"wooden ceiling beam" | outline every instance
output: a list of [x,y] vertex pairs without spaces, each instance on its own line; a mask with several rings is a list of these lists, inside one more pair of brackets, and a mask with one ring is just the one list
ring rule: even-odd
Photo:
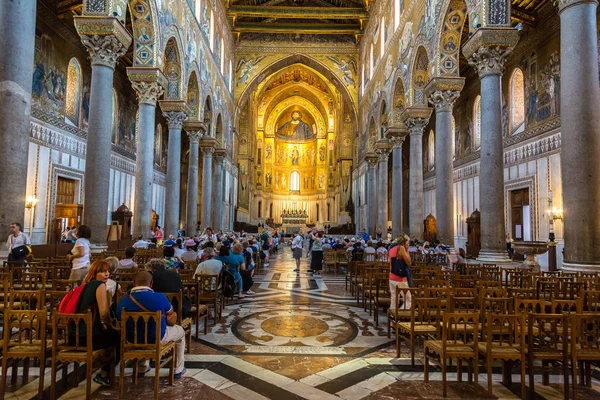
[[239,22],[232,28],[233,32],[272,33],[289,33],[312,34],[353,34],[351,35],[361,34],[362,32],[358,24],[315,24],[291,23],[287,24],[279,23],[265,24],[259,23]]
[[511,10],[511,15],[512,19],[522,23],[530,27],[536,27],[536,19],[534,13],[526,10],[520,7],[512,5]]
[[363,19],[368,17],[368,13],[364,9],[358,8],[322,7],[288,7],[266,6],[235,6],[229,8],[227,12],[228,17],[276,18],[281,19],[291,18],[296,19]]

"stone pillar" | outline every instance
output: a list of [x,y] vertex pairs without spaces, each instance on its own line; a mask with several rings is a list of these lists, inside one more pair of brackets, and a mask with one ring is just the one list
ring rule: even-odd
[[519,39],[518,32],[511,28],[485,28],[477,31],[464,45],[463,51],[469,62],[478,72],[481,82],[481,121],[480,182],[481,242],[481,249],[478,259],[483,262],[509,262],[505,240],[504,167],[502,125],[502,99],[501,80],[506,58]]
[[596,272],[600,270],[600,247],[597,243],[600,236],[600,216],[597,211],[600,201],[600,112],[600,91],[598,83],[598,50],[596,13],[598,2],[594,0],[559,0],[558,4],[561,24],[561,39],[560,58],[561,62],[560,107],[562,138],[561,150],[562,192],[564,207],[564,254],[563,269],[575,271],[591,271]]
[[9,232],[10,223],[18,222],[23,225],[25,207],[30,119],[36,16],[36,1],[20,0],[16,1],[1,1],[0,6],[0,58],[0,159],[4,160],[0,174],[0,191],[3,195],[0,216],[0,248],[4,248]]
[[214,154],[214,184],[212,200],[213,201],[211,209],[212,215],[212,227],[216,230],[223,229],[222,225],[223,219],[223,185],[224,181],[223,164],[227,152],[223,149],[217,149]]
[[378,188],[377,192],[378,198],[378,215],[377,228],[380,229],[384,238],[387,236],[387,231],[389,218],[388,211],[388,157],[390,153],[392,144],[388,139],[381,139],[376,144],[376,153],[378,156]]
[[202,188],[202,215],[201,219],[202,229],[211,226],[211,215],[212,183],[212,173],[213,155],[215,148],[211,146],[203,146],[201,149],[203,156],[203,165]]
[[90,105],[86,151],[86,164],[84,178],[84,196],[83,223],[91,227],[92,235],[90,241],[94,246],[101,248],[106,245],[106,231],[109,208],[109,182],[112,146],[111,141],[113,126],[113,80],[115,67],[118,59],[124,55],[132,40],[131,36],[116,18],[75,17],[75,25],[81,37],[82,42],[90,54],[92,72],[90,90]]
[[409,203],[409,234],[411,238],[423,239],[424,227],[424,205],[423,182],[423,161],[422,140],[423,132],[428,123],[431,113],[431,109],[426,107],[412,107],[404,111],[402,118],[409,130],[410,142]]
[[391,134],[393,135],[391,139],[392,147],[392,214],[391,218],[392,224],[392,237],[395,238],[402,232],[402,184],[403,180],[402,175],[402,145],[404,141],[406,133],[407,133],[405,128],[401,130],[397,129]]
[[[145,238],[151,238],[152,198],[152,189],[154,165],[155,121],[156,102],[163,93],[165,80],[164,75],[158,69],[138,68],[128,68],[127,72],[138,98],[139,107],[138,114],[138,124],[136,140],[136,174],[133,219],[133,238],[137,239],[140,234]],[[156,77],[154,81],[148,81],[136,80],[141,74],[145,80],[150,76]]]
[[437,238],[441,243],[454,247],[454,223],[453,172],[453,151],[452,112],[454,104],[464,85],[464,78],[433,78],[425,89],[430,103],[434,105],[436,115],[435,158],[436,206]]
[[196,234],[198,217],[197,213],[198,205],[199,161],[199,140],[203,133],[200,131],[187,131],[190,144],[190,150],[188,170],[186,213],[186,235],[191,237]]
[[167,164],[166,191],[165,206],[165,236],[172,234],[176,236],[179,228],[180,212],[180,199],[181,159],[181,132],[183,123],[187,118],[187,113],[180,111],[167,111],[163,114],[167,120],[169,129]]
[[367,231],[371,236],[375,236],[378,215],[377,206],[377,173],[376,169],[378,161],[377,155],[373,153],[368,155],[367,156],[368,169],[367,206],[367,221],[366,225]]

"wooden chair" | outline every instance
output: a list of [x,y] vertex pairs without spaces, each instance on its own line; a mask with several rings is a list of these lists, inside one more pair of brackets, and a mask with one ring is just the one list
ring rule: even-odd
[[440,331],[441,309],[441,298],[425,298],[417,297],[412,300],[411,318],[410,322],[401,322],[397,323],[397,335],[396,339],[397,355],[398,359],[400,356],[400,337],[410,343],[411,357],[411,365],[414,366],[415,338],[428,338],[438,339]]
[[55,265],[53,269],[53,280],[58,279],[67,280],[69,279],[72,268],[70,266],[66,265]]
[[169,293],[163,292],[163,293],[167,298],[172,305],[174,309],[177,313],[177,325],[180,325],[184,329],[186,340],[187,348],[187,352],[190,352],[191,345],[192,317],[183,318],[182,311],[183,295],[181,291],[173,294],[173,292]]
[[581,369],[580,380],[580,384],[591,388],[591,363],[600,361],[600,314],[584,314],[578,313],[571,316],[572,340],[571,352],[572,360],[571,364],[572,368],[573,392],[573,398],[577,400],[577,371],[578,365]]
[[[338,250],[335,252],[336,256],[336,260],[338,268],[344,268],[344,270],[347,270],[349,266],[349,262],[347,256],[347,252],[344,250]],[[347,282],[346,280],[346,284],[347,286]]]
[[[123,398],[125,378],[125,363],[128,359],[133,361],[133,384],[137,383],[137,373],[138,365],[137,361],[142,359],[155,361],[154,400],[158,399],[160,369],[169,364],[169,385],[174,385],[174,373],[176,358],[176,342],[171,342],[166,344],[162,344],[159,338],[161,337],[161,325],[160,320],[162,317],[160,311],[152,312],[128,312],[124,309],[121,314],[121,351],[120,374],[119,399]],[[152,320],[155,332],[155,338],[154,343],[150,343],[148,338]]]
[[479,344],[479,355],[486,363],[488,390],[489,395],[493,397],[492,382],[492,363],[495,359],[503,361],[503,385],[510,385],[512,380],[512,363],[516,361],[520,362],[521,366],[521,398],[526,400],[526,353],[527,349],[526,344],[527,320],[525,314],[486,314],[486,322],[482,331],[482,340]]
[[337,258],[335,252],[331,250],[325,250],[324,255],[324,260],[323,267],[326,273],[328,269],[329,268],[335,273],[337,273]]
[[[44,377],[45,361],[47,356],[46,333],[46,325],[47,319],[45,310],[37,310],[33,309],[21,310],[16,310],[8,308],[4,312],[4,334],[2,350],[2,364],[0,390],[0,398],[4,398],[6,388],[7,372],[10,360],[13,367],[12,372],[11,381],[16,383],[17,375],[17,362],[22,359],[24,363],[23,378],[25,382],[28,380],[29,372],[29,359],[35,359],[39,360],[39,378],[38,395],[42,396],[44,385]],[[12,328],[17,330],[16,335],[12,335]]]
[[524,299],[516,298],[514,304],[515,313],[545,313],[546,308],[545,305],[545,301],[541,299],[537,300]]
[[374,279],[375,290],[374,301],[374,318],[376,326],[378,326],[379,314],[380,309],[384,311],[390,308],[391,298],[389,287],[389,274],[384,272],[380,272],[375,274]]
[[581,293],[583,300],[583,312],[588,313],[600,312],[600,290],[586,290]]
[[[397,307],[395,308],[390,307],[387,314],[388,322],[387,337],[391,338],[391,328],[394,327],[396,338],[398,337],[398,323],[410,321],[412,312],[410,308],[406,308],[404,300],[409,293],[411,297],[411,302],[418,296],[425,297],[423,294],[423,290],[419,288],[415,288],[397,287],[394,300]],[[397,338],[397,349],[399,348],[399,342]],[[399,303],[402,299],[402,304]]]
[[199,337],[199,323],[201,318],[205,319],[204,320],[204,334],[206,335],[208,332],[208,306],[200,303],[199,294],[199,282],[188,283],[183,283],[183,295],[188,297],[192,305],[191,313],[191,317],[195,326],[196,339],[200,338]]
[[[92,333],[93,317],[91,312],[83,314],[64,314],[54,313],[52,317],[52,357],[51,372],[52,370],[51,382],[56,383],[56,374],[59,368],[63,368],[63,378],[69,363],[74,363],[75,377],[72,384],[77,385],[79,381],[77,374],[81,363],[85,363],[87,368],[86,375],[86,399],[91,397],[91,386],[94,362],[101,360],[110,362],[110,370],[109,374],[111,382],[114,382],[116,365],[115,348],[113,347],[105,349],[93,350],[92,340],[86,339],[92,337]],[[55,400],[55,389],[56,385],[52,383],[51,387],[50,398]],[[85,330],[85,335],[80,334]]]
[[60,279],[53,279],[52,284],[52,290],[63,291],[69,291],[76,287],[79,281],[78,280]]
[[457,359],[458,367],[458,381],[462,382],[462,361],[467,360],[469,364],[468,382],[472,383],[472,374],[474,365],[475,386],[478,384],[478,360],[479,350],[478,339],[479,313],[454,313],[446,312],[443,317],[442,340],[426,340],[424,346],[424,378],[425,382],[429,382],[429,360],[432,359],[436,361],[441,365],[442,369],[443,396],[447,397],[447,384],[446,377],[447,373],[446,360],[451,359]]
[[554,363],[559,362],[562,366],[561,370],[564,380],[564,398],[568,400],[569,392],[568,355],[569,341],[568,330],[569,316],[564,314],[547,314],[533,313],[528,316],[528,344],[527,348],[530,398],[535,398],[535,383],[534,379],[535,369],[535,361],[541,361],[542,379],[543,385],[549,385],[549,378],[550,362]]
[[193,269],[181,269],[177,270],[181,278],[182,282],[192,282],[194,281],[193,276],[194,278],[195,268]]
[[45,291],[41,290],[9,290],[6,305],[6,309],[25,310],[42,310],[45,306]]
[[[216,325],[217,320],[221,319],[221,307],[224,302],[224,298],[221,291],[219,290],[220,280],[220,275],[198,274],[200,275],[196,275],[196,281],[198,285],[197,291],[198,301],[201,305],[207,305],[210,310],[211,305],[214,311],[213,318],[213,325]],[[207,332],[207,326],[205,326],[205,335]]]

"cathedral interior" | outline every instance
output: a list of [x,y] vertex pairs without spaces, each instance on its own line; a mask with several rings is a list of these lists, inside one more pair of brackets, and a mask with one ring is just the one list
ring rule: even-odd
[[[600,344],[596,341],[558,344],[563,360],[550,357],[542,365],[562,368],[526,376],[534,361],[525,350],[542,335],[525,335],[517,358],[491,365],[492,349],[479,355],[479,380],[472,384],[473,357],[449,366],[427,368],[428,342],[412,347],[415,319],[423,318],[429,308],[401,316],[378,308],[378,279],[334,256],[334,268],[317,277],[305,272],[312,260],[303,256],[297,274],[290,243],[295,233],[322,232],[333,241],[356,237],[361,232],[390,241],[405,234],[415,242],[438,242],[464,252],[471,268],[499,268],[499,296],[541,301],[542,313],[559,317],[554,300],[575,311],[568,337],[600,334],[600,211],[600,86],[597,0],[1,0],[0,11],[0,260],[11,259],[11,228],[16,222],[30,239],[36,262],[49,267],[72,249],[62,239],[68,227],[90,226],[92,254],[118,254],[138,239],[150,240],[162,228],[165,237],[193,238],[211,227],[216,231],[257,236],[264,232],[282,234],[282,240],[254,275],[254,298],[230,302],[223,298],[223,311],[208,311],[185,356],[186,377],[169,384],[166,369],[161,370],[160,396],[191,399],[435,399],[600,398]],[[108,389],[93,382],[86,393],[86,369],[76,363],[51,382],[50,355],[45,370],[28,358],[5,369],[14,328],[7,312],[17,276],[5,262],[0,313],[4,315],[1,393],[8,399],[113,398],[119,395],[119,379]],[[508,271],[536,264],[532,286],[513,293]],[[153,375],[125,388],[125,399],[154,394]],[[567,281],[580,285],[576,296],[558,296]],[[399,325],[413,325],[409,339],[400,338]],[[552,278],[557,297],[543,297]],[[478,295],[494,286],[481,277]],[[477,307],[481,333],[485,310]],[[584,310],[596,319],[584,325]],[[437,326],[448,322],[438,315]],[[48,317],[48,342],[52,319]]]

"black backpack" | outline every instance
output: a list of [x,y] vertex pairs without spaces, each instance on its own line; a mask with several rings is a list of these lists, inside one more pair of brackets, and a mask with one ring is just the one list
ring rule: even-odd
[[221,272],[221,285],[223,293],[226,298],[233,298],[236,293],[238,292],[238,288],[235,282],[235,278],[231,272],[224,267]]

